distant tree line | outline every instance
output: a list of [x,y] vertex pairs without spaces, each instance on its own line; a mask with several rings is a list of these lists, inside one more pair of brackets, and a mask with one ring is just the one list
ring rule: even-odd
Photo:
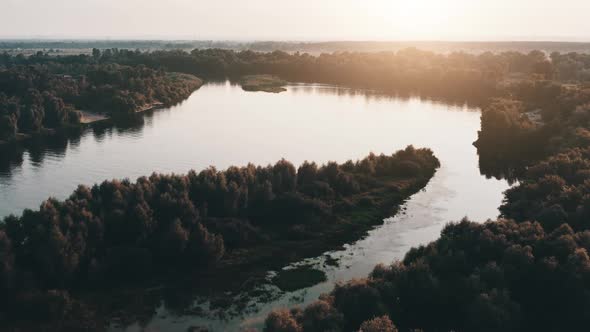
[[555,52],[568,53],[573,52],[586,53],[590,51],[590,43],[568,42],[521,41],[517,42],[479,42],[419,41],[336,41],[314,42],[262,41],[247,42],[243,41],[187,40],[56,40],[0,40],[0,48],[12,52],[35,50],[52,50],[56,51],[69,50],[84,52],[93,48],[102,49],[136,49],[147,50],[170,49],[210,49],[215,48],[237,50],[249,50],[261,52],[271,52],[277,50],[288,52],[307,52],[313,54],[337,52],[375,52],[396,51],[413,47],[439,53],[446,53],[466,51],[472,53],[517,51],[523,53],[527,53],[533,50],[540,50],[547,53]]
[[[267,52],[239,51],[220,49],[196,49],[190,52],[179,50],[143,52],[115,49],[94,52],[94,57],[103,62],[114,62],[130,65],[142,64],[152,68],[163,68],[169,71],[182,72],[208,78],[237,77],[250,74],[272,74],[291,81],[325,83],[375,89],[403,94],[419,94],[426,97],[446,99],[450,101],[484,103],[490,97],[507,97],[513,92],[502,88],[506,81],[527,82],[542,80],[557,80],[563,82],[590,82],[590,55],[582,53],[553,53],[549,56],[539,50],[527,53],[513,52],[472,54],[455,52],[445,55],[409,48],[393,52],[376,52],[372,53],[350,52],[325,53],[315,56],[305,53],[288,53],[280,51]],[[73,57],[69,60],[65,56],[64,61],[81,60]]]
[[[556,71],[565,66],[554,64],[552,60],[560,63],[567,59],[585,56],[572,54],[548,58],[543,52],[535,51],[525,54],[514,52],[495,54],[489,52],[478,55],[463,53],[454,53],[444,55],[409,48],[394,52],[362,53],[353,52],[327,53],[316,56],[305,53],[289,53],[278,51],[271,52],[237,51],[222,49],[196,49],[190,52],[179,50],[143,52],[115,48],[102,50],[94,49],[92,55],[49,57],[42,61],[59,61],[63,63],[86,63],[96,61],[103,63],[116,63],[135,66],[141,64],[156,69],[162,68],[168,71],[188,73],[206,78],[215,78],[238,77],[250,74],[273,74],[290,81],[327,83],[374,89],[403,94],[420,94],[427,97],[462,102],[466,100],[474,102],[484,102],[487,98],[499,96],[498,83],[506,78],[514,76],[525,77],[538,77],[548,79],[564,76]],[[0,64],[8,62],[22,64],[38,61],[44,56],[41,51],[38,56],[30,57],[0,57]]]
[[[139,178],[136,182],[112,180],[89,187],[81,186],[65,201],[50,199],[42,203],[38,211],[25,210],[22,216],[7,216],[0,225],[0,312],[14,319],[50,319],[58,321],[72,313],[60,306],[71,301],[68,290],[89,290],[154,279],[158,276],[182,275],[212,269],[225,256],[240,255],[244,248],[255,248],[259,245],[282,247],[288,242],[315,239],[322,243],[328,239],[323,233],[327,228],[343,232],[357,222],[374,223],[375,220],[356,220],[354,211],[376,209],[385,193],[394,197],[394,201],[384,201],[382,205],[390,209],[413,192],[423,187],[434,173],[439,163],[430,150],[410,147],[389,156],[372,154],[363,160],[341,164],[332,162],[320,167],[313,163],[304,163],[297,169],[284,159],[271,166],[232,167],[222,172],[212,168],[183,175],[154,174]],[[245,259],[258,255],[251,251]],[[290,249],[285,255],[293,255]],[[293,246],[295,252],[301,248]]]
[[291,81],[327,83],[382,90],[403,94],[415,93],[434,98],[442,98],[450,100],[463,100],[480,101],[497,94],[496,84],[509,70],[535,72],[534,63],[547,61],[541,52],[524,56],[529,62],[521,64],[521,59],[515,59],[516,55],[508,55],[498,56],[490,54],[479,56],[457,53],[446,56],[414,49],[408,49],[397,52],[369,53],[344,53],[322,54],[318,56],[297,53],[293,54],[278,51],[266,53],[247,51],[235,51],[216,49],[206,50],[195,50],[190,53],[182,51],[160,51],[139,54],[119,51],[115,61],[128,64],[141,63],[151,67],[162,67],[175,71],[184,72],[211,78],[237,77],[249,74],[272,74]]
[[327,83],[378,89],[400,93],[419,93],[429,97],[484,101],[486,97],[504,96],[505,92],[496,85],[508,80],[538,79],[557,80],[564,82],[585,82],[590,80],[590,54],[554,52],[549,56],[539,50],[527,53],[511,52],[474,54],[459,52],[454,52],[444,55],[412,48],[401,49],[395,52],[345,52],[325,53],[315,56],[307,53],[275,51],[271,52],[239,51],[217,48],[196,49],[190,52],[179,50],[159,50],[144,52],[120,48],[95,48],[89,55],[50,56],[41,51],[32,56],[11,56],[7,53],[0,54],[0,66],[39,64],[50,62],[68,64],[115,63],[134,66],[142,64],[151,68],[192,74],[206,78],[216,78],[237,77],[249,74],[274,74],[290,81]]

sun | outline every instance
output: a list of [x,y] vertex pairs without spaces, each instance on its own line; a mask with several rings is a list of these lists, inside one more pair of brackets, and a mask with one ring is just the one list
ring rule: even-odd
[[390,34],[396,34],[404,36],[408,38],[421,38],[425,36],[437,36],[442,37],[448,32],[450,26],[457,17],[457,4],[463,0],[373,0],[375,1],[372,11],[372,16],[380,20],[384,29],[391,29]]

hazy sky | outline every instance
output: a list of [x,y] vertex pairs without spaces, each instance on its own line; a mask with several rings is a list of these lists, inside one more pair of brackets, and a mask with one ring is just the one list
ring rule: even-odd
[[195,39],[292,40],[491,40],[509,39],[590,41],[590,0],[337,0],[47,0],[0,0],[0,37],[147,38]]

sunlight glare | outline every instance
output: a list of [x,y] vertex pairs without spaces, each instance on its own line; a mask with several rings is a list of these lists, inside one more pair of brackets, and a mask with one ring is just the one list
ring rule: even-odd
[[384,29],[393,29],[387,35],[413,36],[419,38],[436,35],[441,38],[451,33],[451,28],[453,21],[457,19],[461,12],[461,5],[465,5],[466,1],[462,0],[449,0],[445,1],[439,0],[376,0],[377,3],[373,7],[373,13],[372,17],[379,18],[382,22]]

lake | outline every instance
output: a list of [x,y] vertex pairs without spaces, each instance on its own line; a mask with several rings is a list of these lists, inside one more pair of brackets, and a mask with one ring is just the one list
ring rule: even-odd
[[[366,276],[378,262],[388,263],[401,258],[409,248],[435,240],[446,223],[459,220],[467,216],[475,222],[497,217],[503,193],[510,185],[504,180],[489,179],[479,173],[477,149],[472,145],[480,128],[480,114],[478,109],[454,106],[413,98],[397,98],[348,89],[319,85],[290,85],[285,93],[244,92],[239,86],[225,83],[208,83],[179,105],[145,115],[142,121],[131,126],[87,129],[80,136],[0,158],[0,216],[21,213],[24,208],[37,208],[43,200],[51,196],[63,200],[80,184],[88,185],[112,178],[136,178],[153,172],[184,173],[191,169],[200,170],[212,165],[221,170],[231,165],[268,164],[284,158],[297,165],[306,160],[321,163],[363,158],[371,152],[390,154],[411,144],[417,147],[430,147],[443,164],[424,190],[411,197],[396,216],[385,219],[384,224],[372,230],[366,237],[339,250],[305,261],[327,272],[328,281],[307,289],[285,294],[278,292],[268,301],[253,300],[247,312],[233,311],[231,315],[180,316],[172,313],[163,304],[149,321],[125,327],[131,332],[146,327],[151,331],[185,331],[190,326],[206,326],[213,330],[237,330],[241,327],[258,327],[272,307],[307,304],[332,288],[335,282]],[[338,260],[338,265],[325,264],[327,257]],[[208,312],[207,300],[198,305]]]

